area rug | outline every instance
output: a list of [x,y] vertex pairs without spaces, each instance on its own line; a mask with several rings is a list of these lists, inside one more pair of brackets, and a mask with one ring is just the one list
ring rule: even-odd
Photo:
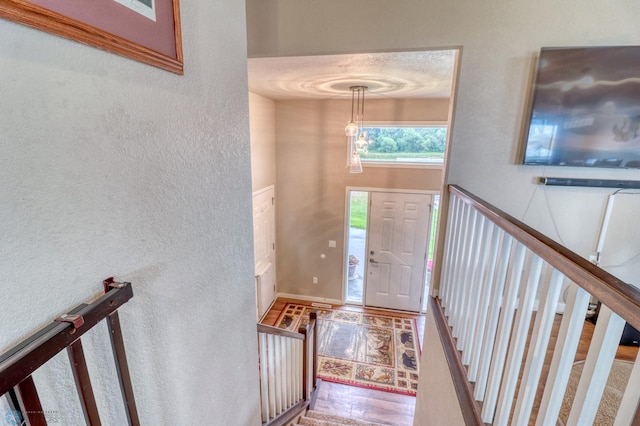
[[417,390],[419,369],[420,348],[415,319],[405,318],[388,313],[377,314],[319,308],[296,304],[288,304],[283,309],[274,326],[296,332],[301,325],[308,323],[308,314],[312,309],[318,312],[318,378],[328,381],[410,395],[415,395]]
[[[615,360],[612,366],[598,410],[593,425],[598,426],[613,425],[623,395],[634,363],[629,361]],[[563,426],[566,424],[584,365],[584,361],[578,361],[573,365],[557,424]]]

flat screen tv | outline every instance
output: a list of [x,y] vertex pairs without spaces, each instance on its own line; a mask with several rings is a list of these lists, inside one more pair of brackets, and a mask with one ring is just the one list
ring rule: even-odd
[[523,164],[618,168],[640,168],[640,46],[616,46],[611,47],[563,48],[542,48],[539,57],[533,91],[531,111],[523,158]]

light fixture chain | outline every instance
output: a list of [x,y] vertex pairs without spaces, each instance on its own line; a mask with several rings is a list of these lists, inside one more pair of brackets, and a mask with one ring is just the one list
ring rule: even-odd
[[[360,85],[356,86],[351,86],[352,98],[351,119],[344,131],[348,137],[350,153],[349,169],[350,173],[362,173],[362,166],[359,152],[358,151],[359,148],[364,148],[363,152],[366,152],[366,144],[363,131],[364,121],[364,108],[365,92],[368,88],[367,86]],[[354,108],[356,112],[356,119],[354,123]],[[356,91],[357,93],[357,102],[356,99]]]

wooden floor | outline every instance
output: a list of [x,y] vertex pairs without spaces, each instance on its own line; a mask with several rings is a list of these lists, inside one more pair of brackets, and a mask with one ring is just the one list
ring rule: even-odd
[[[397,426],[409,426],[413,425],[416,397],[328,382],[322,382],[316,401],[315,410],[326,413],[362,420]],[[261,322],[268,325],[274,325],[286,303],[295,303],[308,305],[312,303],[293,299],[278,298]],[[394,315],[416,319],[419,339],[424,336],[425,315],[413,315],[394,311]],[[334,305],[331,309],[338,309],[365,312],[381,312],[376,309],[369,309],[353,306],[338,306]]]
[[[319,411],[367,421],[375,422],[397,426],[412,426],[415,407],[415,397],[327,382],[323,382],[320,388],[315,408]],[[307,305],[312,303],[293,299],[278,298],[261,322],[270,325],[274,325],[286,303],[295,303]],[[585,359],[594,330],[594,325],[586,320],[575,358],[576,362]],[[549,370],[551,357],[562,316],[557,315],[552,332],[546,359],[543,367],[541,383],[544,383]],[[638,347],[620,346],[615,358],[631,361],[635,360],[638,352]],[[424,336],[425,316],[393,312],[398,315],[415,318],[418,326],[418,334],[421,340]],[[363,312],[379,312],[379,310],[350,306],[334,306],[333,309],[353,310]],[[535,400],[533,412],[536,413],[539,407],[544,385],[540,385]],[[529,423],[534,424],[535,414]]]
[[[540,407],[546,381],[549,372],[562,318],[562,315],[556,314],[553,325],[551,335],[544,362],[539,386],[535,397],[532,414],[528,425],[535,425],[536,417]],[[574,362],[582,361],[586,360],[589,347],[595,330],[595,326],[591,321],[585,320],[583,327],[582,332],[574,360]],[[620,360],[635,361],[639,348],[632,346],[627,346],[619,345],[615,358]],[[530,331],[531,334],[535,317],[534,315]],[[522,368],[519,375],[522,376]]]
[[[529,426],[534,426],[537,419],[537,414],[540,408],[545,385],[549,372],[553,355],[557,340],[562,319],[562,315],[556,314],[552,328],[548,345],[541,373],[538,387],[532,408],[532,414],[528,423]],[[586,360],[588,351],[593,335],[596,326],[592,322],[585,320],[575,357],[574,362],[582,361]],[[615,358],[620,360],[635,361],[639,348],[637,347],[619,345]],[[524,360],[519,373],[515,394],[517,398],[523,372]],[[529,331],[529,338],[531,335],[535,320],[535,315],[534,313]],[[511,423],[513,414],[515,407],[515,399],[511,409],[511,413],[509,423]],[[524,352],[525,356],[528,352],[529,342],[527,342]],[[470,387],[474,388],[473,383]],[[480,407],[483,404],[479,403]]]

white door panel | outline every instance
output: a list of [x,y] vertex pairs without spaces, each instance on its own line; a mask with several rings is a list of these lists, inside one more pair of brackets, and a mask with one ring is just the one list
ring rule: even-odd
[[369,233],[367,255],[367,277],[365,295],[365,305],[412,311],[419,311],[424,284],[425,265],[428,243],[431,201],[431,195],[424,194],[372,192],[369,214]]
[[255,193],[253,197],[254,252],[256,281],[257,304],[258,318],[260,318],[266,311],[275,297],[275,279],[276,275],[275,268],[275,205],[274,188],[270,187],[265,190]]

